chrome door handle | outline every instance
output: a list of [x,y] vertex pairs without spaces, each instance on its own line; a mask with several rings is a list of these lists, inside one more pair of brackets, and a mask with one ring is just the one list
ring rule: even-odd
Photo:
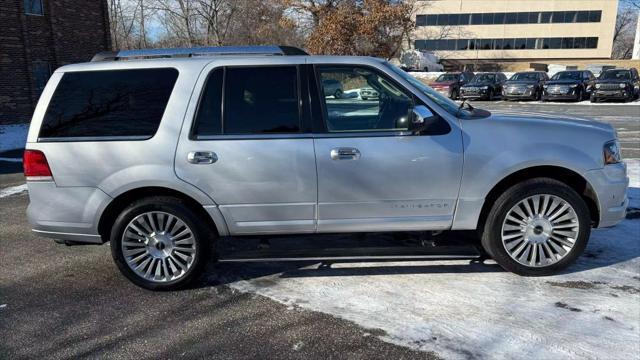
[[213,152],[207,151],[193,151],[188,153],[187,158],[187,162],[194,164],[210,164],[215,163],[218,159],[217,155]]
[[339,148],[335,148],[331,150],[330,154],[331,160],[358,160],[361,156],[360,151],[355,148],[341,147]]

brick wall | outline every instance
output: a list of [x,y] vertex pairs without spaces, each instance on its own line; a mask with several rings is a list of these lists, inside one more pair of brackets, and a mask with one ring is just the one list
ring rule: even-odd
[[106,0],[43,0],[44,16],[25,15],[23,5],[25,0],[2,0],[0,4],[0,124],[26,122],[30,121],[31,117],[44,83],[47,79],[50,72],[65,64],[89,61],[98,52],[110,49],[110,40]]

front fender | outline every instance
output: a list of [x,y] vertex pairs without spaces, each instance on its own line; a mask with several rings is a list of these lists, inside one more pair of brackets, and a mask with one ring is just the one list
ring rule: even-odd
[[452,228],[459,230],[476,228],[486,197],[490,192],[500,181],[517,172],[526,169],[541,166],[553,166],[567,169],[583,176],[589,170],[601,168],[601,164],[588,153],[569,145],[553,143],[538,142],[532,143],[509,150],[496,153],[492,156],[480,155],[467,157],[466,153],[460,194]]

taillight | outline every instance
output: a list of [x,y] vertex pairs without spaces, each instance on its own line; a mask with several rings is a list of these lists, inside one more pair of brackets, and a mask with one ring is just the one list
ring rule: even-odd
[[45,156],[43,152],[38,150],[25,150],[23,158],[24,175],[28,181],[48,181],[52,180],[52,174],[49,165]]

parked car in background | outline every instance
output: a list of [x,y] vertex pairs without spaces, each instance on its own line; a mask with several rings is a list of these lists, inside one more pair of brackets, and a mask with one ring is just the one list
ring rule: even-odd
[[590,98],[591,102],[596,102],[604,100],[616,100],[631,101],[638,98],[640,94],[640,78],[637,69],[633,68],[628,69],[615,69],[603,71],[595,82],[594,89],[591,94]]
[[528,71],[526,72],[516,72],[504,85],[502,95],[505,100],[514,100],[518,99],[531,100],[538,100],[542,97],[544,83],[549,79],[546,73],[541,71]]
[[367,88],[362,88],[360,91],[360,97],[362,100],[377,99],[379,98],[379,92],[376,90],[370,87],[365,87]]
[[574,70],[570,71],[561,71],[553,75],[550,80],[543,85],[542,101],[557,100],[568,100],[581,101],[589,98],[592,88],[595,83],[595,76],[588,70]]
[[451,99],[458,99],[460,94],[460,88],[464,85],[471,81],[475,76],[473,72],[447,72],[449,73],[442,74],[434,81],[430,85],[433,89],[450,98]]
[[443,66],[439,62],[439,58],[430,52],[417,50],[407,50],[401,53],[400,60],[400,66],[404,69],[408,71],[416,71],[435,72],[439,72],[444,70]]
[[324,79],[322,82],[324,93],[328,96],[332,96],[337,99],[339,99],[343,97],[344,92],[342,83],[338,80],[332,79]]
[[[296,48],[268,47],[131,50],[97,56],[93,62],[62,66],[52,74],[33,114],[23,161],[30,202],[26,213],[35,233],[64,241],[92,244],[110,243],[111,255],[122,274],[141,287],[157,290],[179,289],[198,277],[207,262],[218,259],[215,244],[223,237],[232,237],[238,248],[249,247],[256,236],[413,231],[469,230],[478,236],[475,245],[505,269],[524,275],[553,275],[573,263],[586,247],[592,227],[611,227],[626,217],[628,179],[613,126],[589,120],[553,118],[522,112],[495,113],[454,102],[390,63],[373,57],[311,56]],[[478,259],[478,252],[460,252],[460,246],[403,248],[403,253],[386,244],[352,256],[360,258]],[[349,249],[344,246],[329,253],[318,247],[285,253],[270,248],[247,251],[225,260],[235,261],[344,259]],[[374,88],[380,95],[378,107],[350,95],[337,102],[323,90],[336,91],[337,86],[319,86],[327,79]]]
[[499,72],[486,72],[484,73],[477,73],[471,81],[460,88],[460,98],[463,99],[492,100],[497,96],[501,96],[503,85],[507,79],[503,73]]

